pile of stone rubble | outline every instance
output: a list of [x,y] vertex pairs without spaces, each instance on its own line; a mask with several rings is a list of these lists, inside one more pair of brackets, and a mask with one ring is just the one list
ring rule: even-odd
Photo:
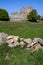
[[26,45],[27,48],[30,49],[35,50],[39,49],[43,49],[43,39],[39,38],[34,38],[33,40],[30,38],[25,39],[23,38],[18,37],[20,36],[9,35],[5,33],[1,32],[3,33],[0,33],[0,45],[4,44],[4,43],[8,44],[8,46],[12,48],[13,47],[19,46],[19,44],[22,48]]

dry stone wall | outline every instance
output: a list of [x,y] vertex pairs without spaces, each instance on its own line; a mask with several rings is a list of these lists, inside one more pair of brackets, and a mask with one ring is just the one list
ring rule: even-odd
[[39,38],[34,38],[33,40],[30,38],[25,39],[23,38],[18,37],[20,36],[9,35],[5,33],[1,32],[3,33],[0,33],[0,45],[1,45],[5,43],[9,45],[8,46],[12,48],[13,47],[21,46],[22,49],[26,44],[26,48],[31,50],[35,50],[34,51],[38,49],[43,49],[43,39]]

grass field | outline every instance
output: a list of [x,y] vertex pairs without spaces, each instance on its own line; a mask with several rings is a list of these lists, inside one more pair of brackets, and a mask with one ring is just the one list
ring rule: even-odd
[[24,21],[20,21],[18,22],[0,22],[0,32],[4,32],[9,34],[18,36],[26,38],[30,37],[31,38],[38,37],[43,38],[43,22],[37,23],[33,23]]
[[[0,65],[43,65],[43,50],[41,50],[33,52],[28,51],[24,48],[17,47],[15,48],[10,48],[5,44],[4,44],[0,46]],[[20,21],[22,22],[0,22],[0,32],[3,32],[13,35],[11,34],[15,35],[26,38],[31,37],[33,40],[34,37],[38,37],[43,38],[43,22],[37,23],[32,23],[24,21]],[[6,59],[6,56],[10,57],[8,58],[10,59]]]
[[[0,46],[0,65],[43,65],[43,50],[41,50],[33,52],[28,51],[24,48],[17,47],[15,48],[11,48],[11,49],[8,47],[7,46],[5,43],[4,45]],[[9,56],[7,57],[11,59],[7,59],[6,60],[6,56]]]

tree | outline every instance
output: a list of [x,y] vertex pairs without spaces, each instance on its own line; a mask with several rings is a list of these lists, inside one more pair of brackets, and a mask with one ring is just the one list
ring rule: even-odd
[[41,20],[41,16],[39,15],[38,14],[37,20],[41,21],[39,20]]
[[38,14],[36,10],[34,9],[27,15],[27,19],[32,22],[37,22],[38,16]]
[[8,21],[9,20],[9,16],[7,11],[3,9],[0,9],[0,20],[3,21]]

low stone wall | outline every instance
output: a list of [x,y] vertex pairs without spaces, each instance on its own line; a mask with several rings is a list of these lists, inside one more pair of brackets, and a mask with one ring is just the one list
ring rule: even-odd
[[4,43],[8,44],[8,46],[12,48],[12,47],[21,46],[22,49],[26,44],[26,48],[32,50],[43,49],[43,39],[39,38],[34,38],[33,40],[30,38],[25,39],[23,38],[18,37],[20,36],[9,35],[5,33],[1,32],[3,33],[0,33],[0,45],[2,45]]

